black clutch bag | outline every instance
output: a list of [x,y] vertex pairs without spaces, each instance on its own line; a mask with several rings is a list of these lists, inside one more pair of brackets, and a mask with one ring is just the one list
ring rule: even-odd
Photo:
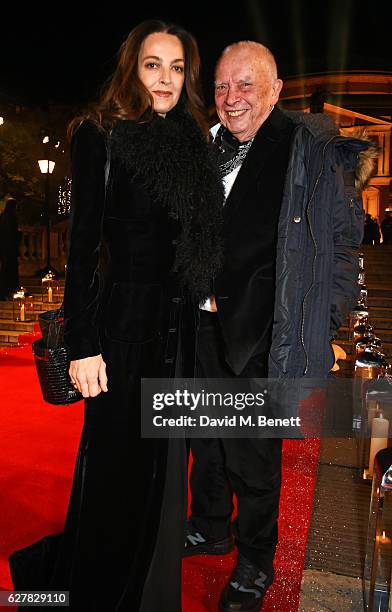
[[69,353],[67,348],[64,343],[64,320],[62,308],[56,310],[48,311],[39,315],[39,322],[43,338],[35,342],[32,345],[36,368],[43,397],[46,402],[56,405],[67,405],[80,401],[83,397],[81,393],[73,387],[68,373],[70,360]]

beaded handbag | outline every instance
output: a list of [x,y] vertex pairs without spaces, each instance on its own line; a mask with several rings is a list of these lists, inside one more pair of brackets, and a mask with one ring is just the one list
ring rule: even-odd
[[39,322],[42,334],[42,338],[32,344],[32,348],[37,372],[43,397],[46,402],[56,405],[66,405],[74,403],[81,400],[83,396],[72,384],[68,372],[70,360],[68,350],[64,343],[64,319],[62,307],[60,309],[48,311],[39,315]]

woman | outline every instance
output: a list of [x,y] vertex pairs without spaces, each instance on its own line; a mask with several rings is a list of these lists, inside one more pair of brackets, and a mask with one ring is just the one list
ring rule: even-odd
[[[71,353],[70,377],[85,398],[85,420],[65,528],[50,588],[70,590],[70,610],[117,612],[128,610],[175,612],[180,609],[180,577],[186,485],[185,451],[181,440],[156,440],[140,438],[140,378],[182,375],[187,363],[193,364],[194,345],[188,334],[193,331],[197,303],[210,294],[211,281],[220,265],[219,223],[223,197],[219,177],[207,145],[207,130],[198,85],[199,57],[195,39],[181,28],[150,20],[135,27],[121,47],[118,66],[93,114],[77,125],[72,140],[73,185],[70,245],[65,293],[65,337]],[[98,273],[99,253],[104,240],[108,259],[103,275]]]
[[0,300],[6,300],[11,292],[14,292],[19,286],[18,263],[19,240],[20,236],[18,229],[17,208],[17,203],[13,198],[9,198],[6,203],[4,211],[0,214]]

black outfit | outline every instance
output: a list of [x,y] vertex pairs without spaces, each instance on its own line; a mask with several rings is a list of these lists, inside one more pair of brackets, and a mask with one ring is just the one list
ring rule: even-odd
[[377,222],[369,216],[366,216],[364,227],[364,232],[362,244],[367,245],[380,244],[380,232],[379,227]]
[[[230,438],[216,439],[206,438],[192,440],[191,445],[193,457],[193,463],[190,481],[192,496],[192,508],[191,529],[208,535],[213,540],[223,540],[230,532],[231,517],[233,510],[232,496],[236,492],[238,513],[233,525],[233,531],[239,552],[258,567],[268,572],[271,568],[275,549],[277,542],[277,527],[279,496],[281,479],[281,439],[244,439]],[[202,311],[198,342],[197,355],[198,377],[224,378],[235,376],[225,360],[220,326],[216,314]],[[243,378],[260,378],[267,377],[268,354],[262,354],[253,356],[239,376]]]
[[391,245],[392,243],[392,216],[389,216],[385,217],[381,224],[381,228],[383,237],[383,244],[387,245]]
[[13,292],[19,288],[18,261],[19,240],[20,236],[18,229],[17,215],[15,205],[7,201],[6,208],[0,216],[0,298],[7,298],[9,293]]
[[[262,125],[247,154],[224,207],[225,267],[215,280],[218,313],[202,311],[197,350],[199,375],[214,378],[221,378],[238,376],[243,378],[268,377],[268,352],[271,340],[275,285],[275,267],[278,221],[293,127],[292,123],[276,111]],[[192,503],[191,526],[217,540],[227,537],[233,508],[232,494],[237,493],[238,515],[233,527],[239,552],[257,566],[270,570],[277,541],[277,525],[281,470],[281,440],[269,439],[208,439],[192,440],[191,446],[194,459],[191,477]],[[230,146],[229,136],[223,135],[222,150]]]
[[[49,581],[50,588],[70,590],[70,609],[80,612],[120,612],[129,610],[175,612],[181,609],[181,562],[186,504],[186,456],[183,440],[140,439],[140,378],[193,374],[194,360],[195,300],[209,294],[212,276],[220,262],[218,230],[223,195],[218,172],[199,129],[185,112],[175,110],[164,119],[157,116],[149,123],[137,124],[131,121],[120,121],[114,127],[109,138],[110,170],[105,199],[105,170],[107,166],[107,136],[91,122],[84,122],[75,133],[72,149],[73,169],[72,215],[65,298],[65,336],[73,360],[101,353],[107,365],[109,391],[86,400],[84,424],[64,533]],[[27,582],[17,553],[11,561],[16,586]],[[108,259],[104,276],[97,274],[100,245],[103,239],[106,243]],[[28,576],[31,586],[42,588],[36,576]]]
[[[284,113],[275,108],[256,134],[226,201],[224,212],[225,265],[215,282],[216,314],[202,314],[198,356],[203,373],[210,377],[230,376],[284,378],[308,377],[325,378],[334,362],[330,341],[355,299],[358,291],[356,280],[358,269],[357,250],[362,241],[363,215],[361,196],[353,186],[345,188],[344,173],[355,171],[359,153],[368,147],[363,141],[340,137],[337,128],[329,118],[298,113]],[[238,500],[238,518],[234,526],[237,546],[244,557],[271,576],[271,566],[276,547],[281,458],[281,440],[206,440],[191,441],[193,455],[191,528],[214,540],[226,537],[232,508],[231,497],[234,489]]]

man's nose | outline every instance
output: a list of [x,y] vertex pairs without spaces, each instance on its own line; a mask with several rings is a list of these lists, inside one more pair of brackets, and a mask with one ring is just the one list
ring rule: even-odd
[[234,105],[240,98],[237,88],[231,87],[229,87],[227,91],[226,100],[225,100],[228,105]]

